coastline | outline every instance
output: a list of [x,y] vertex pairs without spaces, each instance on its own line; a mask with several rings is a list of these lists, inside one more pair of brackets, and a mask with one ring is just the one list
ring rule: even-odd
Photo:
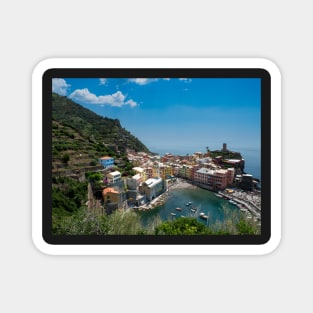
[[153,209],[158,207],[166,203],[170,195],[169,196],[169,192],[170,190],[183,189],[194,189],[199,188],[196,186],[191,184],[183,179],[177,178],[175,182],[171,185],[169,187],[166,191],[154,199],[150,202],[144,205],[140,206],[136,208],[140,211],[144,211]]
[[[230,194],[225,190],[218,192],[217,193],[230,200],[234,200],[239,204],[237,205],[240,209],[244,208],[254,216],[259,219],[261,215],[261,200],[258,196],[258,201],[255,201],[254,197],[243,191],[234,191]],[[169,188],[163,193],[154,199],[150,202],[133,209],[140,211],[147,211],[152,210],[161,206],[165,204],[168,200],[170,196],[170,190],[187,189],[196,189],[198,188],[203,189],[207,189],[193,184],[181,178],[177,178],[175,182],[169,186]],[[216,192],[212,191],[212,192],[216,193]]]

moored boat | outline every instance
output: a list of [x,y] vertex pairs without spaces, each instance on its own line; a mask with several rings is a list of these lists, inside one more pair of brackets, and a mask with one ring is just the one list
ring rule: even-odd
[[201,212],[199,215],[199,217],[203,219],[208,220],[208,215],[204,214],[206,213]]

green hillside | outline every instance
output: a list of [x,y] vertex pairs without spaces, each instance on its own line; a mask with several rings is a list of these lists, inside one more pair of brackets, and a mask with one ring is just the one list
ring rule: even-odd
[[98,158],[104,155],[108,155],[113,157],[122,164],[127,161],[125,153],[127,148],[133,149],[137,151],[142,151],[149,152],[148,148],[129,132],[121,127],[119,120],[100,116],[65,97],[54,94],[52,96],[52,153],[53,159],[52,172],[85,168],[98,166]]

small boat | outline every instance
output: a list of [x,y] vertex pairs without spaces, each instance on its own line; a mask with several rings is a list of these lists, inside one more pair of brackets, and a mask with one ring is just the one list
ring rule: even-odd
[[236,204],[238,203],[232,200],[229,200],[229,204],[230,203],[234,205],[238,205]]
[[196,212],[198,210],[196,208],[192,208],[190,209],[192,212]]
[[193,203],[191,202],[187,202],[186,205],[187,206],[191,205]]
[[216,196],[220,198],[223,198],[223,195],[215,193],[215,197]]
[[176,210],[178,211],[182,211],[182,208],[177,207]]
[[176,216],[176,213],[171,213],[172,216]]
[[203,219],[208,220],[208,215],[204,214],[206,213],[201,212],[199,215],[199,217]]

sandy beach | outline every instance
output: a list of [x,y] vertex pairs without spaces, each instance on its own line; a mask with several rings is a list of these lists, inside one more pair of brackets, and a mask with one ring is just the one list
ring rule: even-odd
[[197,186],[193,185],[185,180],[177,178],[176,182],[175,182],[171,185],[169,186],[169,190],[178,189],[194,189],[198,188]]

